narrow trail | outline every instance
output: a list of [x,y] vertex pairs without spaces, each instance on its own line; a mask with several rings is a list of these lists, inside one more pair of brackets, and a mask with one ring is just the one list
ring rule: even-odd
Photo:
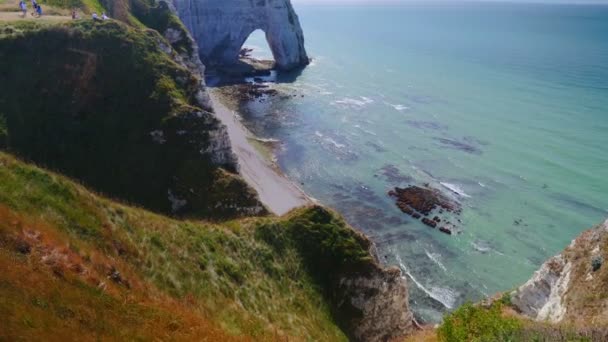
[[72,20],[71,16],[53,15],[45,15],[43,14],[40,18],[31,16],[31,8],[28,8],[27,16],[23,19],[21,12],[16,11],[14,12],[0,12],[0,23],[5,22],[31,21],[36,21],[40,22],[53,23],[63,22]]

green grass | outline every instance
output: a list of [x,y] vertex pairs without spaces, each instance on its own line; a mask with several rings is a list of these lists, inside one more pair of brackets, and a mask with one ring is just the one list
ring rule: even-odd
[[517,318],[503,316],[501,303],[497,303],[489,308],[474,305],[470,303],[466,303],[444,318],[444,322],[438,330],[439,340],[448,342],[499,341],[515,341],[516,332],[520,331],[522,326],[521,322]]
[[453,342],[517,342],[521,341],[548,342],[580,342],[605,341],[608,337],[608,330],[600,324],[594,324],[590,322],[582,326],[566,322],[555,324],[534,321],[519,315],[510,308],[510,296],[506,294],[488,306],[467,303],[458,308],[453,312],[444,317],[444,321],[437,330],[437,337],[438,341]]
[[[319,279],[325,279],[326,266],[321,265],[321,257],[337,257],[336,265],[354,265],[368,262],[364,250],[365,244],[358,243],[358,235],[333,214],[318,207],[299,210],[284,218],[261,218],[230,221],[220,224],[174,220],[139,209],[117,204],[94,194],[64,178],[22,163],[0,151],[0,209],[5,205],[10,211],[46,226],[42,231],[62,236],[82,260],[95,259],[94,255],[102,255],[116,261],[121,274],[134,283],[148,284],[173,300],[191,302],[194,314],[207,318],[232,335],[252,337],[256,339],[272,339],[275,334],[313,340],[346,340],[345,336],[336,324],[326,297],[327,290]],[[0,235],[18,234],[19,230],[9,231]],[[139,290],[132,289],[132,295],[139,295]],[[277,234],[277,240],[273,240],[269,233]],[[336,275],[345,270],[335,269]]]
[[[211,155],[203,152],[213,143],[211,133],[220,127],[219,121],[212,115],[195,106],[195,97],[199,89],[199,79],[161,50],[158,44],[164,40],[156,31],[133,28],[115,21],[98,23],[87,19],[54,26],[40,25],[34,22],[23,22],[0,26],[0,73],[4,76],[0,88],[0,106],[4,120],[0,129],[0,146],[27,159],[71,176],[110,196],[166,213],[171,211],[168,191],[187,202],[181,214],[220,219],[244,216],[249,208],[257,208],[263,212],[254,192],[235,174],[218,169],[222,166],[233,172],[234,165],[217,165],[211,162]],[[154,142],[151,132],[163,132],[163,143]]]

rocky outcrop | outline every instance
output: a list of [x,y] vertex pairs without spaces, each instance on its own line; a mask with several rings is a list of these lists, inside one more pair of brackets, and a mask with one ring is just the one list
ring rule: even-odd
[[404,336],[412,331],[413,318],[412,314],[408,309],[408,294],[406,280],[402,277],[400,269],[394,267],[386,269],[379,267],[375,267],[366,274],[362,274],[340,277],[336,299],[338,310],[343,313],[349,313],[345,319],[345,326],[349,327],[351,337],[357,341],[387,341]]
[[558,322],[562,320],[566,312],[566,308],[563,301],[563,298],[569,288],[572,264],[564,259],[561,254],[550,259],[545,263],[541,267],[534,275],[531,279],[518,289],[511,297],[512,303],[525,315],[538,320],[554,322]]
[[268,43],[275,59],[277,68],[287,70],[307,65],[309,61],[304,45],[304,38],[298,17],[289,0],[173,0],[182,21],[190,31],[200,47],[200,55],[205,65],[212,67],[237,64],[241,48],[251,33],[259,29],[265,32]]
[[529,281],[511,293],[511,302],[522,314],[540,321],[595,324],[608,322],[608,268],[602,265],[608,254],[608,220],[602,224],[583,233],[576,239],[560,254],[546,261]]
[[[160,212],[215,218],[231,218],[265,213],[253,190],[235,174],[237,167],[225,126],[206,107],[205,89],[195,48],[187,44],[187,31],[171,13],[155,6],[148,15],[168,19],[164,30],[142,30],[129,27],[116,21],[97,23],[90,21],[76,21],[69,24],[21,32],[15,30],[0,34],[0,58],[8,63],[0,63],[0,73],[6,77],[6,82],[0,82],[1,128],[10,137],[5,147],[14,153],[77,179],[104,194]],[[23,78],[23,70],[8,66],[26,64],[34,77]],[[17,89],[40,88],[35,100]],[[21,84],[19,88],[9,84]]]
[[[175,20],[168,20],[166,27],[160,32],[170,45],[169,47],[161,40],[159,40],[159,45],[164,52],[171,56],[174,61],[188,69],[197,80],[199,86],[194,92],[193,100],[195,105],[204,110],[193,113],[195,117],[204,118],[208,121],[218,121],[212,114],[213,108],[205,83],[205,67],[201,61],[198,52],[198,46],[188,31],[178,19],[176,10],[171,3],[160,0],[155,10],[162,15],[170,17],[174,16]],[[206,132],[208,136],[207,143],[199,149],[200,153],[209,156],[214,164],[225,167],[231,170],[238,170],[237,156],[233,153],[226,126],[220,123],[218,123],[215,130]],[[180,135],[184,135],[188,131],[181,131]]]

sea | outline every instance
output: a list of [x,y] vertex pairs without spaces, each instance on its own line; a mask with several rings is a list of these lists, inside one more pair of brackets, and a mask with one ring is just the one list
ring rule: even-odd
[[[312,64],[296,74],[274,74],[266,80],[284,96],[265,97],[242,105],[243,122],[259,137],[281,141],[276,151],[277,163],[285,174],[319,202],[333,208],[374,241],[381,262],[400,267],[409,284],[411,306],[417,317],[426,322],[440,322],[442,315],[467,301],[476,301],[499,292],[511,290],[528,280],[546,259],[564,249],[578,234],[608,218],[608,5],[560,5],[513,3],[410,2],[400,5],[296,5]],[[454,235],[444,234],[403,213],[387,193],[394,187],[423,186],[438,190],[461,206],[461,213],[452,217]],[[257,58],[272,58],[264,33],[257,30],[246,42]]]

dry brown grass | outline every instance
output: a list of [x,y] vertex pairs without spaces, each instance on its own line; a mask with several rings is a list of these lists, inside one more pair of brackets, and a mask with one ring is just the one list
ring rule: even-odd
[[[0,206],[0,299],[0,315],[3,319],[0,340],[14,340],[18,338],[29,340],[85,340],[161,339],[219,341],[245,341],[249,338],[231,336],[201,313],[193,302],[186,300],[180,302],[163,295],[153,287],[143,282],[121,262],[90,250],[90,246],[80,245],[76,248],[69,239],[47,223],[34,221],[17,214],[4,206]],[[121,281],[112,280],[109,274],[110,269],[120,270]]]

